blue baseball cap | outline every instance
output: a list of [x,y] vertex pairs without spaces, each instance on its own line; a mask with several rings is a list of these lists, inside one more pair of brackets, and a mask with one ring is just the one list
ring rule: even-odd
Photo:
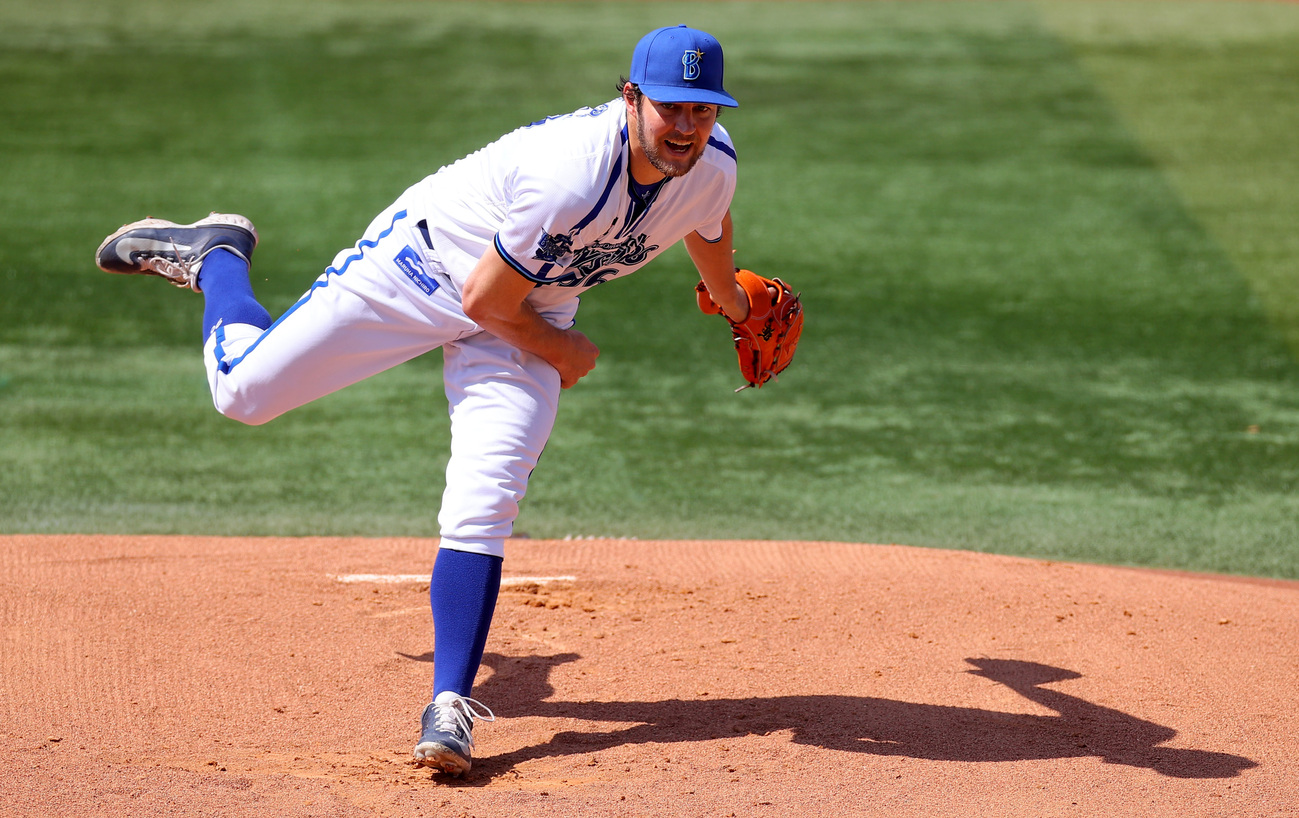
[[629,80],[639,86],[642,92],[655,101],[669,103],[702,103],[735,108],[739,104],[723,87],[723,54],[719,41],[708,33],[682,25],[656,29],[643,37],[636,46],[632,58]]

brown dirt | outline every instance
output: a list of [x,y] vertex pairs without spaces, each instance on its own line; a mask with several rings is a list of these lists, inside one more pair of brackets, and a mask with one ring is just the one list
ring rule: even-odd
[[501,719],[478,727],[476,768],[459,782],[408,764],[432,675],[427,583],[342,583],[339,574],[427,574],[435,540],[21,536],[0,539],[0,815],[546,816],[550,815],[1261,816],[1298,814],[1299,584],[1164,573],[892,546],[770,542],[512,541],[506,576],[573,575],[575,581],[511,587],[502,594],[477,694]]

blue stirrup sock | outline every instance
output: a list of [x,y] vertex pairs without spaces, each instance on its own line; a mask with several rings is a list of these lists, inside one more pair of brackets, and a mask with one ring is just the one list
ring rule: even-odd
[[207,340],[216,324],[250,324],[264,330],[272,324],[270,314],[255,298],[249,278],[249,265],[243,259],[223,248],[215,248],[204,258],[197,283],[205,299],[203,322],[203,340]]
[[430,601],[435,630],[434,671],[434,694],[451,691],[466,697],[470,695],[475,677],[481,663],[501,582],[503,560],[499,557],[442,548],[437,555],[430,585]]

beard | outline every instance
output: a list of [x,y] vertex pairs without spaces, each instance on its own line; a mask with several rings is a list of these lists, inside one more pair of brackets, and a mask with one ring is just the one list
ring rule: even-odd
[[[645,130],[643,116],[638,116],[636,123],[638,141],[648,160],[654,168],[668,177],[682,177],[691,170],[702,156],[703,150],[702,146],[695,146],[694,140],[683,138],[679,140],[670,140],[683,143],[690,142],[693,148],[692,152],[683,156],[669,156],[664,154],[658,143],[650,140]],[[639,103],[645,102],[642,97]]]

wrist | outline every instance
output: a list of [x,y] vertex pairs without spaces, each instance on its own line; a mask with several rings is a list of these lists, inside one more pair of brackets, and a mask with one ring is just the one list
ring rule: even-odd
[[737,281],[733,285],[728,303],[720,305],[726,315],[733,323],[740,323],[747,319],[751,306],[750,299],[741,285]]

